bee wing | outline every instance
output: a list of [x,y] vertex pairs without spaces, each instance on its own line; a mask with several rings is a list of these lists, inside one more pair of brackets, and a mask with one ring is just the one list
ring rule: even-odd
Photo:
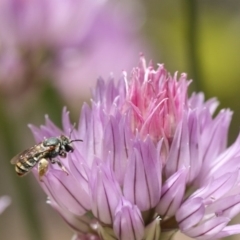
[[27,159],[35,157],[38,155],[40,155],[37,157],[40,157],[42,152],[43,153],[48,150],[45,150],[47,149],[42,148],[41,144],[37,144],[39,145],[36,145],[18,154],[14,157],[11,159],[10,163],[12,164],[16,164],[18,162],[23,162]]
[[27,152],[29,152],[30,149],[28,149],[18,154],[11,159],[10,163],[12,164],[16,164],[16,163],[21,161],[23,159]]

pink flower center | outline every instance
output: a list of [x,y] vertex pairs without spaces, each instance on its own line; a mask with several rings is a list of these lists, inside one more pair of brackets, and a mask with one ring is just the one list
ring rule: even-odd
[[178,82],[177,79],[177,73],[172,77],[168,74],[163,65],[159,65],[157,70],[154,70],[152,66],[146,67],[146,63],[144,58],[141,58],[140,65],[139,67],[134,69],[132,73],[131,80],[128,84],[127,89],[126,105],[131,106],[132,114],[131,121],[132,131],[135,133],[140,133],[140,136],[144,138],[149,134],[156,143],[161,139],[164,138],[171,142],[173,136],[176,128],[176,126],[183,116],[183,111],[186,105],[188,83],[186,80],[186,74],[182,74]]

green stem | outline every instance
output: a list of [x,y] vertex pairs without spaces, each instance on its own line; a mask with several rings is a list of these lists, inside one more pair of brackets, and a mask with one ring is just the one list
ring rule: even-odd
[[186,29],[187,49],[188,53],[187,51],[189,61],[188,61],[190,77],[194,80],[193,83],[193,87],[197,90],[203,90],[203,86],[201,80],[202,79],[200,61],[198,52],[199,50],[199,18],[197,2],[196,0],[185,0],[184,2],[186,21]]
[[160,238],[160,240],[173,240],[174,239],[174,235],[176,234],[178,230],[171,230],[173,231],[166,232],[162,232]]
[[40,101],[41,108],[43,108],[45,113],[46,115],[46,113],[50,115],[51,119],[56,125],[61,126],[61,116],[64,103],[61,97],[56,91],[56,89],[52,86],[51,81],[46,81],[41,90]]
[[[16,175],[13,167],[8,161],[5,166],[9,175],[11,179],[14,184],[14,189],[17,195],[17,200],[20,207],[24,219],[28,227],[28,231],[30,235],[30,239],[41,240],[43,239],[41,225],[36,209],[36,205],[35,204],[36,200],[31,190],[30,182],[26,179],[19,179]],[[17,122],[13,121],[11,117],[8,114],[7,110],[6,105],[3,101],[3,99],[0,99],[0,129],[2,140],[7,158],[12,159],[13,155],[17,153],[16,143],[17,139],[14,138],[14,134],[16,134]]]

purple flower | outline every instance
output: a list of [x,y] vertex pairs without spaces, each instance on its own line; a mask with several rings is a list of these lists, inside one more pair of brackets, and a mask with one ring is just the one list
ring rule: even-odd
[[[29,1],[23,0],[3,0],[0,9],[0,20],[1,37],[4,43],[10,42],[9,44],[23,47],[27,46],[31,48],[49,46],[57,47],[76,42],[85,32],[84,30],[88,28],[92,18],[91,15],[99,11],[101,4],[97,4],[91,1],[80,1],[76,0],[66,1],[65,0],[60,2],[56,0],[52,0],[48,1],[44,0],[33,0]],[[82,26],[81,31],[79,28],[80,21]]]
[[104,75],[108,75],[110,71],[120,73],[123,69],[130,70],[131,67],[135,60],[135,56],[143,49],[147,51],[137,35],[141,26],[141,20],[136,21],[137,6],[125,6],[116,2],[108,1],[68,0],[2,0],[0,6],[0,37],[1,41],[0,54],[0,84],[3,94],[16,96],[16,93],[21,94],[32,87],[36,88],[36,84],[47,79],[54,80],[53,84],[62,95],[68,100],[75,100],[84,97],[89,97],[89,88],[94,86],[95,82],[100,72]]
[[[230,235],[240,233],[240,225],[231,225],[230,220],[240,212],[240,179],[239,175],[240,159],[240,137],[227,149],[227,135],[232,113],[228,109],[215,113],[218,103],[216,99],[205,101],[203,93],[195,94],[188,98],[187,91],[189,83],[185,74],[171,76],[161,64],[155,71],[152,64],[147,66],[144,57],[140,57],[140,65],[134,69],[129,77],[125,71],[116,85],[111,78],[107,83],[99,79],[92,98],[91,107],[85,103],[82,108],[78,126],[71,134],[71,139],[83,139],[83,142],[73,142],[74,152],[68,154],[66,159],[61,161],[69,172],[68,176],[55,165],[49,164],[49,170],[43,178],[41,185],[49,197],[49,202],[76,232],[75,239],[118,239],[125,240],[129,239],[140,240],[165,239],[165,234],[172,234],[179,230],[186,235],[199,240],[217,239]],[[57,136],[61,134],[68,136],[73,126],[70,121],[68,112],[65,107],[62,114],[63,130],[58,129],[46,116],[46,124],[39,128],[30,126],[37,141],[42,141],[44,137]]]
[[7,196],[1,196],[0,199],[0,214],[4,212],[3,211],[11,204],[11,199]]

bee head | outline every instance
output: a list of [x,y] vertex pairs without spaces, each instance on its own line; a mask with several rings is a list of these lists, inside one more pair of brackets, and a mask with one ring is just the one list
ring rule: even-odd
[[82,141],[81,139],[69,140],[71,139],[63,135],[60,136],[60,137],[62,144],[63,148],[64,147],[66,152],[73,152],[74,149],[73,148],[71,143],[77,141]]
[[60,137],[62,148],[67,152],[72,152],[73,150],[73,146],[72,148],[71,142],[69,138],[63,135],[60,136]]

